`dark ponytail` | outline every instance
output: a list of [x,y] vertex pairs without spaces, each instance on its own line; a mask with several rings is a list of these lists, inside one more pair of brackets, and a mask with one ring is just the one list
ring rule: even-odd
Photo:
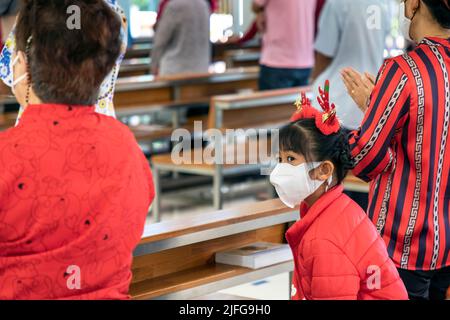
[[349,170],[353,169],[353,161],[351,155],[348,139],[348,132],[344,129],[340,129],[338,133],[330,135],[325,135],[316,127],[314,119],[304,119],[291,123],[280,130],[280,150],[285,151],[291,151],[303,155],[307,162],[312,162],[331,161],[335,167],[335,175],[338,184],[342,183],[347,175]]
[[450,29],[450,0],[423,0],[423,1],[429,9],[432,15],[442,28],[449,29]]

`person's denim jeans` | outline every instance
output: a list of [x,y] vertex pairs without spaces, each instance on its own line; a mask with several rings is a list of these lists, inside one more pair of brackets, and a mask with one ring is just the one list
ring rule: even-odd
[[301,69],[278,68],[274,68],[263,65],[260,66],[259,89],[262,90],[266,90],[286,88],[303,86],[307,85],[312,70],[311,68]]

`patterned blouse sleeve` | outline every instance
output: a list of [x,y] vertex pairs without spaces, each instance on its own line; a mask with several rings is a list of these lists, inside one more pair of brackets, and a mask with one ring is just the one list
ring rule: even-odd
[[389,169],[393,158],[395,155],[391,147],[393,138],[397,130],[402,127],[404,121],[408,115],[410,104],[410,91],[408,85],[408,78],[395,60],[391,59],[386,62],[381,70],[375,87],[371,97],[369,108],[359,130],[352,132],[350,136],[350,143],[352,155],[355,167],[353,173],[357,176],[366,181],[370,181],[376,178],[380,174]]

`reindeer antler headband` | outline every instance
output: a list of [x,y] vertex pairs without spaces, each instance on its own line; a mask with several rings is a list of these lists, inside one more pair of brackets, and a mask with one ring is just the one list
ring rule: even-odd
[[330,135],[338,132],[341,127],[339,120],[336,113],[336,108],[334,103],[330,104],[329,97],[329,89],[330,87],[328,79],[325,83],[324,91],[319,86],[319,97],[316,98],[323,111],[323,113],[313,107],[310,100],[307,98],[305,93],[301,93],[301,96],[295,103],[297,110],[291,117],[290,121],[293,122],[303,119],[315,119],[316,127],[325,135]]

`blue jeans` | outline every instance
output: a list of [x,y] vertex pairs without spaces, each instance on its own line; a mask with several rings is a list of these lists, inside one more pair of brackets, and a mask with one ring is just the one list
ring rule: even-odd
[[312,70],[311,68],[301,69],[278,68],[274,68],[263,65],[260,66],[259,87],[260,90],[266,90],[288,88],[293,87],[306,86],[308,82]]

